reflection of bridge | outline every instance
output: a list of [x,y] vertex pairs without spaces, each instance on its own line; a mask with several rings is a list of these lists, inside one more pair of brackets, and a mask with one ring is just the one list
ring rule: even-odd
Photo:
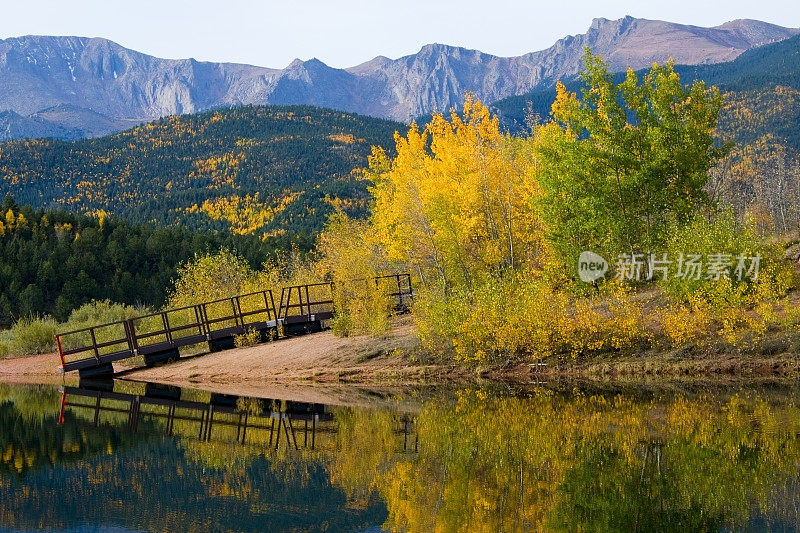
[[[209,401],[188,400],[181,388],[147,383],[143,394],[114,391],[114,381],[98,381],[79,387],[61,386],[61,401],[58,422],[63,425],[67,408],[91,415],[91,426],[97,427],[113,419],[133,433],[189,438],[205,441],[231,442],[277,448],[282,439],[291,448],[315,449],[318,433],[336,433],[333,415],[327,406],[321,404],[269,399],[251,398],[211,393]],[[396,433],[403,436],[403,451],[416,451],[417,443],[413,420],[408,415],[402,415]],[[142,422],[160,422],[161,431],[153,430],[157,425]]]
[[[179,358],[181,347],[206,343],[212,352],[235,347],[235,336],[253,332],[261,342],[276,338],[280,334],[288,336],[320,331],[334,313],[332,283],[317,283],[282,288],[277,308],[271,289],[174,309],[68,332],[56,334],[56,339],[63,372],[78,370],[81,376],[113,375],[113,362],[142,355],[146,364],[150,365]],[[395,274],[362,281],[366,283],[374,282],[377,289],[385,290],[396,312],[407,312],[413,293],[409,274]]]

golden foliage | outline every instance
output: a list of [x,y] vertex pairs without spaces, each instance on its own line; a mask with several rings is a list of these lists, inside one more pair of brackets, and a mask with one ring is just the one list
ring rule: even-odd
[[334,305],[337,313],[332,322],[332,327],[335,333],[343,335],[350,335],[367,333],[378,334],[388,330],[392,304],[387,283],[380,281],[373,281],[375,277],[383,273],[381,267],[386,264],[382,251],[368,223],[351,219],[341,211],[333,214],[319,238],[317,249],[320,257],[318,267],[327,274],[334,283]]
[[259,331],[253,328],[249,328],[243,333],[239,335],[234,335],[234,343],[237,348],[248,347],[255,346],[261,342],[261,335]]
[[675,346],[681,347],[693,342],[696,343],[702,340],[704,336],[710,333],[711,321],[711,315],[708,303],[701,298],[693,297],[688,305],[672,304],[670,308],[662,312],[661,319],[664,332]]
[[372,190],[375,200],[373,215],[375,229],[391,260],[401,261],[419,273],[424,281],[436,280],[445,291],[454,286],[469,285],[480,272],[538,264],[541,259],[543,229],[539,218],[530,205],[539,190],[534,176],[535,164],[528,141],[509,137],[499,132],[499,123],[479,101],[467,96],[461,116],[454,112],[449,119],[437,114],[422,131],[413,123],[405,137],[395,136],[397,156],[390,161],[382,149],[374,149],[370,161],[370,177],[375,184]]
[[330,134],[328,137],[330,140],[341,143],[347,145],[352,145],[358,143],[365,142],[365,140],[357,137],[355,135],[348,133],[336,133],[334,134]]
[[223,186],[235,186],[235,182],[239,167],[246,158],[243,152],[237,153],[227,153],[217,156],[213,156],[195,161],[194,164],[195,169],[189,173],[189,179],[198,179],[202,178],[210,180],[209,188],[213,189],[217,189]]
[[227,250],[223,250],[215,254],[208,254],[196,257],[179,268],[178,277],[174,282],[174,287],[169,299],[169,307],[177,308],[234,296],[245,292],[245,288],[255,275],[244,259]]
[[232,231],[240,235],[254,233],[268,224],[274,219],[275,215],[282,211],[302,194],[286,192],[285,196],[276,202],[261,201],[258,192],[252,195],[220,197],[209,200],[205,200],[201,206],[195,204],[185,210],[189,213],[203,213],[213,220],[223,220],[229,223]]

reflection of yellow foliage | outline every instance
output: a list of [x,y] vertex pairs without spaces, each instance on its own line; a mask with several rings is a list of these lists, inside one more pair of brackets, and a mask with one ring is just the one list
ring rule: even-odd
[[708,399],[679,399],[663,404],[619,396],[610,398],[579,395],[566,398],[542,391],[529,398],[489,398],[470,392],[461,394],[455,406],[430,402],[417,419],[421,446],[418,454],[399,458],[392,466],[382,465],[373,481],[388,505],[389,515],[384,527],[394,531],[458,531],[605,530],[658,529],[658,524],[696,524],[699,517],[713,529],[738,529],[749,516],[753,502],[764,505],[772,488],[787,474],[794,474],[800,455],[799,422],[797,407],[773,407],[762,401],[735,397],[721,407]]
[[395,432],[398,422],[393,414],[383,411],[366,411],[347,409],[341,409],[336,412],[336,417],[338,429],[336,437],[337,453],[331,457],[329,468],[331,482],[343,488],[349,500],[363,501],[369,497],[370,491],[376,488],[375,481],[380,480],[380,474],[390,466],[395,454],[400,451],[398,447],[400,443]]

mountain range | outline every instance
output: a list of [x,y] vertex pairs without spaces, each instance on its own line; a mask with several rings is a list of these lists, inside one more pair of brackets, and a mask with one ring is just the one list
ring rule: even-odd
[[0,139],[51,137],[68,140],[120,131],[160,117],[247,104],[306,104],[406,122],[420,116],[459,106],[468,90],[488,104],[552,85],[556,80],[576,75],[585,46],[603,55],[613,70],[640,69],[672,57],[678,64],[703,65],[731,61],[748,49],[796,36],[800,31],[754,20],[738,20],[709,28],[627,17],[617,20],[595,19],[585,34],[563,38],[548,49],[515,57],[499,57],[473,50],[439,44],[425,45],[418,53],[394,60],[382,56],[348,69],[333,68],[316,59],[294,61],[283,70],[239,64],[162,59],[131,50],[102,38],[30,36],[0,40]]
[[[698,79],[717,87],[723,92],[726,102],[720,118],[719,133],[724,136],[729,135],[739,143],[748,144],[765,135],[770,135],[795,151],[800,152],[800,132],[796,127],[800,117],[800,34],[787,39],[745,51],[732,61],[720,63],[695,65],[676,65],[675,69],[685,83]],[[499,116],[505,128],[512,132],[525,130],[530,116],[537,116],[541,119],[547,119],[556,94],[554,85],[535,89],[530,92],[496,101],[491,106],[493,112]],[[564,81],[567,91],[581,93],[582,81],[576,77]],[[626,73],[618,71],[615,76],[617,82],[623,81]],[[649,69],[638,71],[640,78]]]

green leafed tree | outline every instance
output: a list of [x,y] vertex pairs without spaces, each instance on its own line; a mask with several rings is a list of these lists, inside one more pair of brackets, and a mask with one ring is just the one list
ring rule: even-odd
[[653,250],[664,243],[670,227],[686,221],[709,201],[704,189],[709,171],[727,150],[715,142],[714,132],[723,100],[717,88],[708,88],[702,80],[689,85],[682,84],[671,60],[663,65],[655,65],[641,79],[630,68],[622,83],[615,83],[606,63],[587,49],[581,74],[585,87],[580,98],[559,83],[552,111],[554,121],[536,130],[541,164],[542,210],[554,245],[564,260],[571,261],[583,250],[590,249],[609,254]]

